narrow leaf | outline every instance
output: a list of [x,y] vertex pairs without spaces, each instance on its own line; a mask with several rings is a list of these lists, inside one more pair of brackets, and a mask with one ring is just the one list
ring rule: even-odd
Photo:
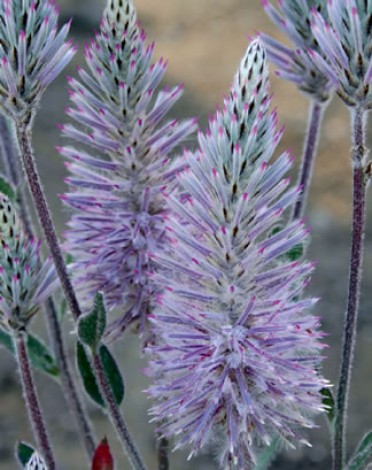
[[87,355],[84,345],[78,340],[76,354],[77,352],[77,361],[78,369],[80,373],[85,390],[90,398],[97,404],[102,407],[105,406],[98,386],[94,375],[89,357]]
[[114,470],[114,461],[110,449],[106,436],[100,443],[97,447],[94,454],[92,463],[91,470]]
[[23,467],[27,465],[27,464],[31,458],[35,451],[29,444],[23,442],[19,442],[17,446],[16,454],[19,461]]
[[108,349],[105,345],[100,345],[100,355],[103,366],[111,389],[115,398],[117,404],[120,405],[124,397],[124,382],[120,371],[114,358]]
[[15,201],[16,199],[16,194],[14,189],[10,182],[2,175],[0,175],[0,193],[1,193],[5,195],[10,199],[8,200]]
[[359,445],[355,453],[350,460],[345,470],[360,470],[365,469],[367,464],[372,460],[372,432],[370,431],[364,436]]
[[254,470],[267,470],[279,452],[280,450],[280,439],[277,435],[268,446],[259,454]]
[[[55,360],[44,343],[37,337],[33,335],[28,335],[27,342],[28,353],[32,366],[46,373],[55,377],[59,375],[60,371]],[[14,355],[15,354],[15,350],[12,336],[4,330],[0,328],[0,345],[4,346],[9,351]]]
[[299,244],[295,246],[287,253],[286,254],[287,258],[292,262],[296,261],[302,258],[304,252],[304,248],[302,244]]
[[91,312],[81,317],[79,321],[78,328],[78,333],[79,339],[93,350],[97,350],[96,349],[104,333],[106,326],[106,312],[102,293],[97,293],[94,300],[93,308]]
[[34,367],[41,370],[46,373],[55,377],[57,377],[60,373],[60,371],[55,360],[44,343],[37,337],[32,335],[28,335],[27,340],[27,345],[29,357],[33,366]]
[[320,391],[323,398],[322,402],[324,406],[325,406],[327,410],[327,414],[330,426],[334,424],[333,423],[335,415],[335,401],[332,393],[330,389],[326,387]]

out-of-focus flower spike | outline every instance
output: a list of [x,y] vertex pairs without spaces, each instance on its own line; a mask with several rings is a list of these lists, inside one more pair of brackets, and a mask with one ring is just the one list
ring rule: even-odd
[[287,151],[272,162],[272,155],[283,132],[277,130],[276,112],[270,112],[268,72],[263,45],[256,39],[250,46],[240,65],[223,108],[210,119],[208,132],[198,134],[199,148],[195,153],[186,152],[187,169],[179,174],[178,180],[185,193],[167,195],[170,212],[166,220],[166,227],[173,252],[154,251],[151,256],[157,269],[151,276],[163,291],[156,298],[156,307],[150,317],[155,341],[149,346],[150,364],[147,370],[154,381],[147,393],[156,401],[151,410],[164,437],[177,439],[176,447],[190,446],[190,458],[207,442],[219,442],[221,467],[248,468],[255,458],[256,444],[269,444],[273,436],[278,434],[291,445],[301,442],[300,427],[313,427],[311,416],[323,410],[320,390],[326,383],[319,371],[322,333],[318,329],[320,320],[307,311],[314,305],[314,299],[303,299],[303,293],[315,264],[300,260],[292,262],[287,255],[294,247],[307,242],[308,228],[299,220],[286,224],[283,214],[298,200],[299,188],[291,188],[285,175],[292,165],[293,159]]
[[74,148],[62,147],[59,152],[73,162],[67,165],[71,176],[66,181],[70,189],[62,200],[74,210],[69,223],[65,247],[74,257],[72,269],[78,293],[83,304],[88,308],[97,291],[104,291],[108,309],[118,309],[121,314],[119,319],[109,327],[111,337],[118,337],[130,323],[138,324],[142,332],[147,330],[146,317],[150,310],[150,299],[154,294],[151,278],[153,267],[149,253],[160,247],[166,248],[169,236],[165,230],[167,211],[163,188],[165,184],[170,192],[177,184],[178,164],[172,156],[173,151],[197,129],[197,122],[193,119],[179,121],[165,119],[166,115],[182,94],[183,85],[157,90],[166,70],[166,61],[162,59],[152,62],[154,44],[146,45],[146,35],[139,25],[132,0],[108,0],[98,35],[86,46],[85,55],[88,68],[78,70],[80,80],[69,78],[72,105],[66,112],[75,122],[61,127],[62,133],[77,142]]
[[6,196],[0,194],[0,242],[1,246],[0,253],[0,323],[4,328],[14,330],[24,330],[34,315],[40,311],[44,303],[50,296],[56,288],[58,283],[53,263],[49,259],[43,262],[40,255],[40,241],[33,239],[29,239],[24,233],[18,217],[12,204]]

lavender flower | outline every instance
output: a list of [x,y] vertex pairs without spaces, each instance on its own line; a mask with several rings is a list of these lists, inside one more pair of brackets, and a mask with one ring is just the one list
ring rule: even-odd
[[323,59],[316,51],[309,51],[317,65],[335,86],[337,93],[348,106],[362,107],[369,110],[372,106],[372,94],[370,85],[372,80],[372,13],[370,1],[362,0],[327,0],[327,12],[331,23],[327,23],[327,18],[316,11],[312,10],[312,31],[318,42],[320,49],[324,51],[327,60]]
[[35,108],[43,92],[69,62],[75,53],[75,48],[71,46],[71,42],[65,42],[71,23],[65,24],[59,32],[57,27],[58,17],[58,10],[53,0],[3,0],[0,5],[0,103],[4,111],[9,115],[15,118],[29,117],[30,109]]
[[158,266],[156,282],[165,287],[164,293],[157,295],[157,305],[151,317],[156,343],[146,348],[152,357],[147,371],[155,381],[147,393],[157,401],[150,411],[160,424],[159,430],[164,437],[179,436],[177,447],[192,444],[191,456],[207,443],[220,438],[221,462],[222,468],[236,464],[238,469],[249,468],[254,459],[255,447],[269,443],[274,434],[279,434],[288,443],[302,442],[299,427],[312,427],[311,415],[324,409],[319,391],[325,383],[318,370],[322,345],[317,318],[308,313],[316,300],[301,297],[315,264],[304,261],[290,261],[286,255],[296,244],[306,243],[308,230],[301,220],[283,225],[283,212],[295,203],[300,188],[289,188],[289,178],[283,178],[293,163],[287,151],[274,161],[270,161],[282,133],[277,130],[277,114],[270,111],[268,72],[264,50],[259,40],[254,40],[241,63],[222,111],[218,111],[210,123],[206,134],[199,134],[199,150],[195,153],[187,152],[185,157],[190,168],[178,176],[185,193],[181,198],[169,196],[169,204],[173,212],[168,221],[167,229],[172,238],[173,256],[155,252],[153,257]]
[[260,35],[266,48],[269,58],[278,68],[277,74],[282,77],[293,82],[304,92],[310,95],[318,101],[322,102],[327,100],[331,92],[332,86],[327,73],[320,67],[312,61],[308,50],[315,50],[321,55],[322,51],[310,27],[310,11],[312,7],[321,13],[326,14],[326,0],[277,0],[280,12],[275,8],[269,0],[261,0],[262,5],[270,18],[291,41],[295,45],[295,50],[290,49],[264,33]]
[[28,238],[23,231],[13,206],[5,195],[0,195],[0,242],[1,246],[0,255],[0,325],[10,330],[24,330],[34,315],[39,312],[44,302],[53,292],[58,284],[53,264],[49,258],[46,262],[41,262],[40,241]]
[[[164,188],[171,186],[177,169],[170,154],[196,127],[195,119],[179,123],[175,120],[164,122],[163,118],[182,93],[182,86],[155,92],[166,71],[166,63],[162,58],[151,65],[154,44],[146,45],[146,35],[138,23],[132,1],[113,0],[108,2],[103,18],[100,31],[84,52],[89,71],[79,69],[80,81],[70,78],[72,107],[66,111],[77,123],[61,126],[64,134],[74,139],[79,147],[62,147],[60,151],[70,162],[66,164],[71,174],[67,181],[71,191],[62,198],[74,211],[69,224],[66,248],[74,257],[72,271],[81,300],[88,306],[97,291],[103,291],[109,308],[119,307],[123,314],[111,327],[112,334],[117,337],[131,322],[139,320],[141,331],[145,329],[145,320],[153,290],[148,275],[153,269],[147,253],[168,243],[163,224],[166,214],[163,199]],[[84,149],[88,146],[92,149],[89,153]]]

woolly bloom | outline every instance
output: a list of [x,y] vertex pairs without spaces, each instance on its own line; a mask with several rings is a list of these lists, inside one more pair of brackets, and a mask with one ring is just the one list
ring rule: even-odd
[[76,51],[69,41],[65,42],[70,27],[70,23],[65,24],[59,32],[57,25],[59,13],[54,0],[2,0],[0,4],[0,103],[6,113],[14,117],[28,116],[32,106],[38,103],[42,93],[70,61]]
[[312,426],[311,415],[323,410],[320,390],[326,383],[319,372],[322,333],[318,332],[318,319],[308,312],[316,300],[301,297],[315,264],[304,261],[291,261],[287,255],[296,246],[306,243],[308,230],[302,222],[297,221],[281,226],[283,212],[295,202],[300,188],[289,188],[289,179],[283,177],[292,165],[292,158],[286,152],[274,161],[270,161],[282,132],[277,130],[276,112],[269,112],[268,73],[264,50],[259,40],[254,40],[241,63],[222,111],[216,113],[206,134],[199,134],[199,149],[195,154],[188,152],[185,157],[190,168],[180,174],[179,179],[185,192],[183,198],[169,197],[169,203],[174,215],[168,219],[167,230],[172,238],[172,256],[153,254],[159,269],[155,280],[166,289],[157,296],[157,304],[150,318],[154,332],[155,343],[146,348],[151,356],[147,372],[155,381],[147,392],[156,401],[150,412],[160,424],[158,431],[167,437],[179,436],[177,448],[191,443],[193,455],[205,444],[220,436],[221,466],[236,464],[239,469],[250,468],[255,454],[255,447],[269,443],[273,436],[279,435],[290,444],[302,441],[298,428]]
[[[104,292],[108,308],[120,308],[122,316],[110,326],[112,337],[118,336],[130,323],[138,320],[143,332],[153,290],[148,274],[153,269],[147,253],[168,243],[163,224],[166,214],[163,195],[166,185],[171,185],[177,170],[170,155],[171,151],[196,129],[196,120],[176,121],[163,121],[164,117],[182,93],[182,86],[155,92],[165,73],[166,64],[162,58],[151,65],[154,44],[146,45],[146,35],[137,22],[132,0],[113,0],[108,2],[103,18],[100,32],[86,49],[85,56],[89,72],[79,68],[80,81],[70,78],[72,107],[66,111],[78,124],[62,126],[63,133],[76,141],[79,147],[63,147],[58,150],[70,161],[66,165],[72,175],[66,179],[71,191],[61,198],[74,210],[66,236],[66,250],[72,254],[75,261],[71,269],[81,299],[88,307],[97,291]],[[88,153],[80,144],[91,147],[93,153]]]
[[24,330],[33,316],[38,313],[46,299],[51,295],[57,286],[58,282],[53,264],[50,259],[42,263],[40,250],[41,242],[28,238],[23,231],[13,206],[6,196],[0,194],[0,242],[1,246],[0,255],[0,325],[11,330]]
[[319,101],[324,101],[328,99],[332,89],[332,83],[322,67],[318,67],[316,62],[313,62],[309,54],[309,49],[314,50],[321,54],[321,50],[313,33],[310,26],[310,11],[312,7],[322,13],[326,11],[326,0],[278,0],[279,11],[275,8],[269,0],[261,0],[261,3],[269,17],[292,42],[295,46],[295,50],[290,49],[266,34],[262,33],[260,35],[268,54],[268,58],[278,67],[277,74],[282,77],[295,83],[299,88]]
[[372,15],[371,2],[364,0],[328,0],[327,9],[330,25],[326,18],[316,11],[312,9],[311,24],[313,33],[319,44],[319,48],[325,53],[326,61],[315,51],[308,51],[317,65],[335,86],[337,93],[348,106],[360,106],[370,110],[372,106],[372,93],[370,87],[372,79]]

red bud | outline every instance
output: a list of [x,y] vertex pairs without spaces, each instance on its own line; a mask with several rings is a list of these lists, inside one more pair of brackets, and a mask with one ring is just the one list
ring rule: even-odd
[[114,461],[110,451],[110,448],[106,436],[100,443],[96,449],[93,457],[91,470],[114,470]]

